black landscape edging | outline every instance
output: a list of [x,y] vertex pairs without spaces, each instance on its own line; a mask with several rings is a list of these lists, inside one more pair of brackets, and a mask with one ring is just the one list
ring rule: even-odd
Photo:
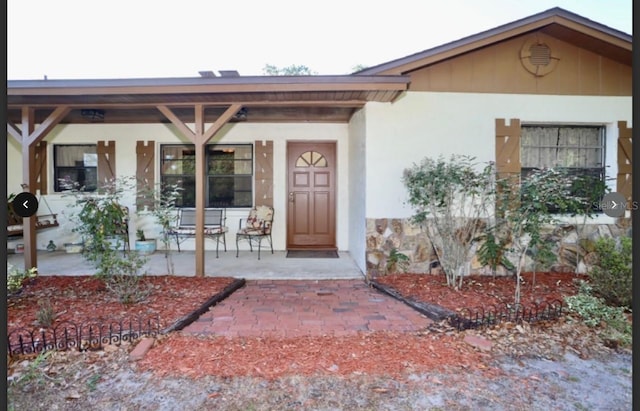
[[555,320],[562,316],[563,306],[562,301],[558,300],[525,306],[517,304],[512,307],[505,305],[502,309],[492,305],[488,310],[480,306],[475,309],[464,308],[458,313],[438,305],[415,300],[414,298],[404,296],[392,287],[378,283],[374,280],[370,280],[371,285],[382,292],[404,303],[433,320],[437,322],[445,320],[453,327],[459,331],[493,325],[504,321],[517,323],[522,322],[532,323],[543,320]]
[[246,284],[246,280],[243,278],[234,280],[231,284],[226,287],[219,293],[210,298],[200,307],[191,313],[179,319],[170,326],[160,331],[160,334],[167,334],[167,333],[180,330],[197,320],[200,316],[209,310],[209,308],[224,300],[234,292]]
[[405,297],[392,287],[381,284],[374,280],[370,280],[370,284],[375,288],[384,293],[398,300],[403,302],[419,312],[425,315],[432,320],[438,322],[443,320],[447,320],[451,321],[457,319],[458,315],[453,311],[438,305],[415,300],[410,297]]

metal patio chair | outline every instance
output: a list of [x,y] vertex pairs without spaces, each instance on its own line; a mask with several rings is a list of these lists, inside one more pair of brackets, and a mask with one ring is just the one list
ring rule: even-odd
[[244,220],[245,223],[243,227],[243,218],[239,222],[239,228],[236,235],[236,258],[239,254],[239,242],[243,240],[248,241],[251,253],[255,244],[258,250],[258,259],[260,259],[260,250],[264,239],[268,240],[272,255],[273,253],[272,238],[271,236],[274,212],[273,207],[267,206],[258,206],[251,209],[248,218]]

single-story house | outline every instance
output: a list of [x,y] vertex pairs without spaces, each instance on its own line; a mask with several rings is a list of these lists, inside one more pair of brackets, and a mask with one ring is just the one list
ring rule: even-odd
[[[348,251],[364,273],[379,269],[392,246],[411,256],[414,270],[427,270],[432,257],[427,239],[408,222],[414,211],[406,204],[407,192],[401,181],[403,170],[427,156],[469,154],[481,161],[495,161],[499,171],[519,173],[546,164],[550,151],[562,151],[565,165],[601,175],[614,190],[631,197],[632,36],[557,7],[480,33],[348,75],[278,76],[242,76],[233,71],[201,72],[198,78],[72,80],[8,80],[7,85],[7,141],[8,193],[19,193],[23,187],[42,198],[39,213],[57,212],[59,226],[36,231],[34,218],[24,219],[25,266],[37,266],[35,249],[45,249],[50,239],[59,244],[74,241],[64,182],[71,180],[90,187],[112,177],[138,175],[152,182],[183,182],[181,205],[202,210],[207,207],[226,207],[230,238],[253,205],[274,206],[273,245],[275,249],[318,248]],[[196,250],[196,274],[203,275],[205,238],[201,234],[181,247]],[[593,221],[598,230],[615,230],[619,222],[602,214]],[[134,223],[149,228],[143,218]]]

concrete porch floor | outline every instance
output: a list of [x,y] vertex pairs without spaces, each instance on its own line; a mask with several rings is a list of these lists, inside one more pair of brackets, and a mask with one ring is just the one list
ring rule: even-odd
[[[339,258],[286,258],[286,251],[276,251],[272,254],[262,249],[260,261],[257,257],[257,252],[241,251],[237,259],[235,250],[221,251],[217,259],[214,251],[205,251],[205,276],[227,276],[252,280],[315,280],[338,279],[364,279],[364,275],[356,265],[349,252],[339,252]],[[90,275],[95,273],[95,268],[79,254],[62,251],[38,251],[38,275]],[[170,251],[175,275],[184,276],[193,276],[195,272],[195,251]],[[149,260],[142,271],[149,275],[168,275],[167,264],[164,251],[160,250],[149,256]],[[8,262],[19,268],[24,267],[24,254],[8,254]]]

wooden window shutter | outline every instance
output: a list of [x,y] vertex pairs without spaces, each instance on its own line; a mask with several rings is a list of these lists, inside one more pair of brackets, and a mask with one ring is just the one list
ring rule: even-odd
[[519,174],[521,172],[520,149],[520,139],[521,131],[519,119],[511,119],[509,127],[505,125],[505,119],[495,119],[496,139],[495,148],[496,158],[496,169],[499,174],[511,174],[515,173]]
[[114,180],[116,177],[116,168],[115,145],[115,141],[111,140],[107,142],[103,141],[97,141],[97,150],[98,163],[97,167],[98,181],[98,187],[103,187],[105,183]]
[[255,182],[254,205],[264,205],[273,207],[273,141],[256,141],[255,144],[256,169],[254,175]]
[[[520,153],[521,135],[521,125],[519,119],[510,119],[510,125],[506,126],[505,119],[495,119],[495,132],[496,136],[495,145],[496,178],[502,180],[506,180],[511,187],[516,186],[520,183],[521,165]],[[513,197],[508,200],[510,204],[516,204],[517,198]],[[496,204],[497,208],[501,209],[501,204]],[[517,190],[511,191],[515,194]]]
[[47,175],[47,141],[42,140],[36,144],[35,149],[35,159],[34,163],[36,167],[35,180],[36,178],[36,185],[35,189],[40,190],[40,194],[47,194],[47,188],[48,184]]
[[625,197],[628,205],[632,205],[632,132],[632,128],[627,128],[627,121],[618,121],[618,127],[619,131],[618,135],[617,152],[617,180],[616,191]]
[[[137,187],[138,195],[146,187],[151,189],[155,189],[154,169],[155,147],[155,141],[136,141],[136,165]],[[136,206],[138,210],[143,210],[146,205],[150,210],[153,206],[153,199],[136,195]]]

